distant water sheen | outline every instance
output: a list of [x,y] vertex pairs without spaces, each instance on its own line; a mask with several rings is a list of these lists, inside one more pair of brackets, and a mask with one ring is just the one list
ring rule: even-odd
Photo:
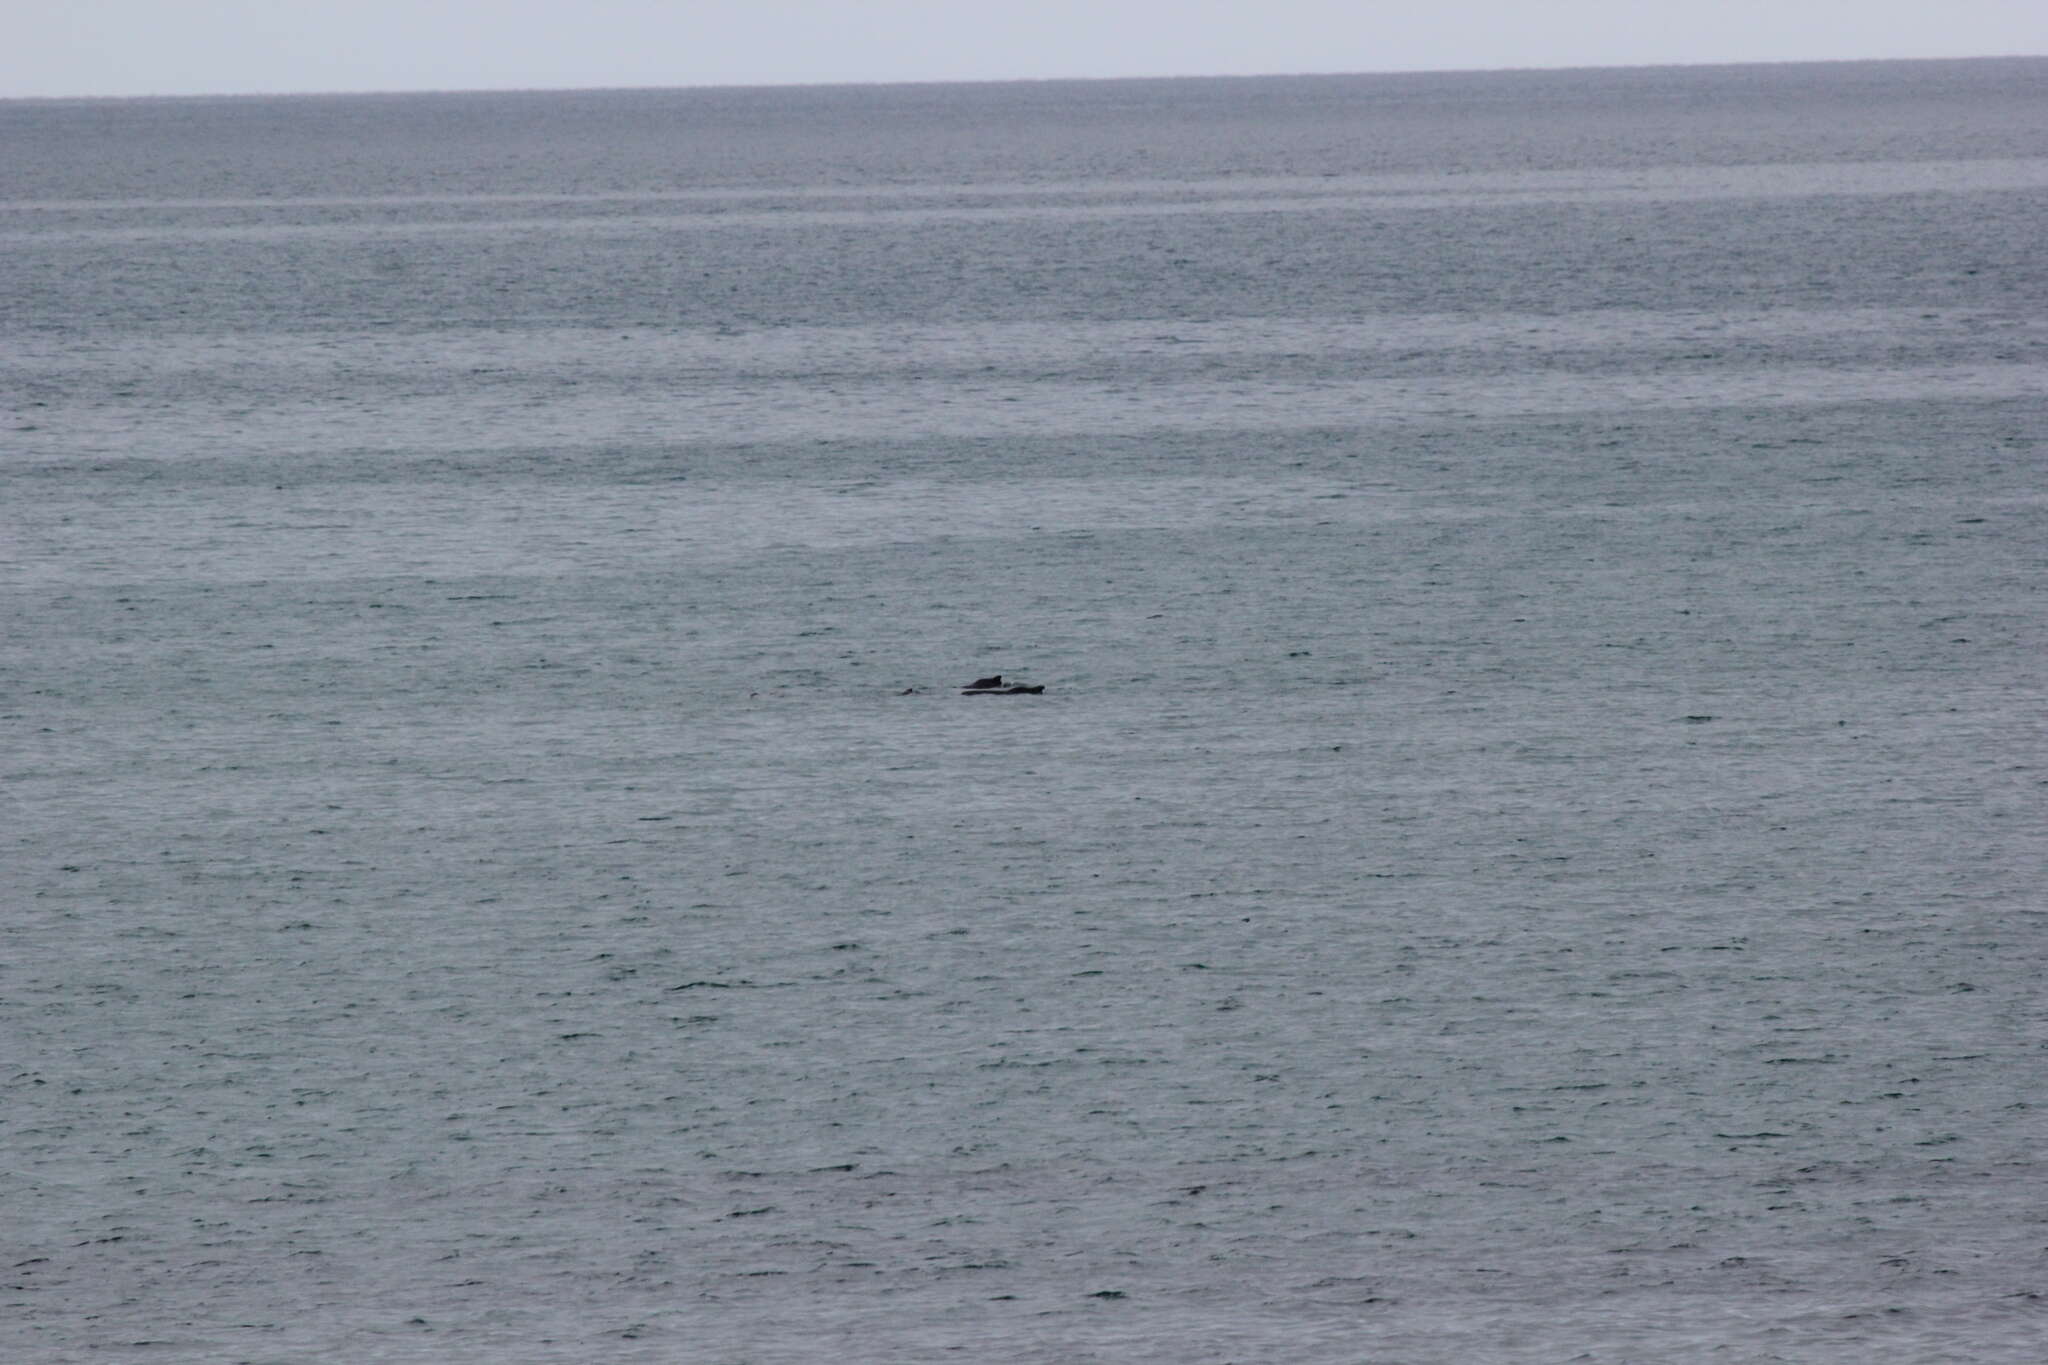
[[[2043,1218],[2048,508],[2048,60],[1574,72],[859,88],[0,103],[0,779],[0,1355],[13,1362],[809,1362],[2035,1362],[2048,1335]],[[1042,696],[957,696],[995,672]]]

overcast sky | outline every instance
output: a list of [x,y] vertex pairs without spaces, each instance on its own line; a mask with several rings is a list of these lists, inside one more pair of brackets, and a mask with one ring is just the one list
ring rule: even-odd
[[650,86],[1362,71],[2048,54],[2048,0],[1335,0],[617,0],[7,0],[0,24],[0,97],[31,96]]

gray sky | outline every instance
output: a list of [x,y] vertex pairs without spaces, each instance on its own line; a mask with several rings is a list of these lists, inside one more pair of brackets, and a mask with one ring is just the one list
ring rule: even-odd
[[0,97],[32,96],[645,86],[1357,71],[2048,54],[2048,0],[1299,0],[561,0],[13,0],[0,22]]

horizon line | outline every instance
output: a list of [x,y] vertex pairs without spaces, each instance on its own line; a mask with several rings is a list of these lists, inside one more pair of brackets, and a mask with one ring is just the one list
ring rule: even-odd
[[1168,74],[1031,76],[970,78],[923,77],[898,79],[678,83],[671,85],[508,85],[203,91],[96,94],[0,95],[0,104],[25,103],[324,98],[368,98],[528,94],[600,94],[698,91],[896,89],[920,87],[1048,85],[1186,81],[1239,81],[1529,74],[1811,66],[1887,65],[2048,60],[2048,53],[2004,53],[1955,56],[1798,58],[1473,67],[1409,67],[1363,70],[1312,70],[1247,73],[1192,72]]

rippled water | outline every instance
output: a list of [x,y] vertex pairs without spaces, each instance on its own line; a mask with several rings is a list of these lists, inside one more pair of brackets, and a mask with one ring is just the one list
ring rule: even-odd
[[[2042,712],[2048,65],[2019,61],[1419,77],[0,105],[0,519],[9,629],[0,648],[8,816],[0,875],[0,1342],[11,1360],[2033,1361],[2042,1335]],[[961,698],[959,684],[998,671],[1044,695]]]

